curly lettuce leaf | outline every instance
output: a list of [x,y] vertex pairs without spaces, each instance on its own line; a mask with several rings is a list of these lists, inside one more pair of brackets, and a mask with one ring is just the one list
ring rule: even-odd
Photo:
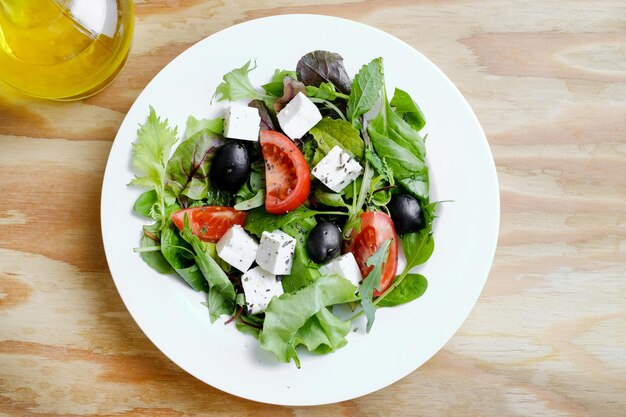
[[274,353],[280,362],[289,362],[293,359],[299,368],[300,364],[295,347],[301,343],[303,332],[298,338],[298,332],[306,325],[308,320],[326,307],[337,304],[356,301],[355,294],[356,288],[346,279],[336,276],[323,276],[295,293],[286,293],[271,301],[265,313],[265,319],[259,337],[260,348]]
[[145,123],[140,126],[137,132],[137,139],[132,146],[132,164],[139,173],[129,184],[143,187],[156,191],[156,197],[154,205],[148,211],[154,219],[161,221],[161,226],[166,216],[166,208],[174,199],[168,194],[165,186],[167,162],[173,146],[177,140],[177,129],[169,127],[167,119],[163,120],[157,116],[154,108],[150,106],[150,113]]
[[251,67],[252,61],[248,61],[246,64],[229,72],[223,76],[223,81],[216,89],[214,96],[219,101],[227,100],[230,101],[235,101],[243,99],[253,100],[258,99],[263,100],[269,97],[254,88],[249,78],[249,73],[256,68],[256,64]]
[[346,336],[350,331],[351,325],[350,321],[344,321],[331,312],[329,308],[324,308],[307,320],[304,326],[299,329],[294,338],[294,342],[295,346],[304,345],[308,351],[318,354],[327,354],[339,349],[347,344]]
[[224,123],[223,119],[219,118],[213,119],[198,119],[193,116],[189,116],[186,122],[186,127],[185,131],[183,135],[183,141],[193,136],[202,132],[207,132],[214,135],[223,135]]

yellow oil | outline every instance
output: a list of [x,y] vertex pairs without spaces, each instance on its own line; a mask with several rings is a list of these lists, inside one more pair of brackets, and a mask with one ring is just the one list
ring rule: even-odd
[[127,59],[131,44],[134,20],[133,0],[0,0],[0,80],[22,92],[37,97],[59,100],[79,99],[95,94],[112,82],[122,69]]

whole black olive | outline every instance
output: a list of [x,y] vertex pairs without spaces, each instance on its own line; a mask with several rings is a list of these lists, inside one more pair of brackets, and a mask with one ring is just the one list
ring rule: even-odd
[[218,149],[213,159],[210,173],[212,182],[218,189],[226,191],[237,191],[247,179],[250,173],[250,159],[246,147],[239,143],[235,142],[229,142]]
[[307,248],[312,259],[316,262],[320,263],[329,261],[338,255],[342,244],[341,232],[335,224],[330,222],[322,222],[315,226],[309,235],[307,243]]
[[393,196],[388,206],[389,211],[397,232],[400,234],[417,231],[421,229],[425,226],[425,222],[421,208],[417,199],[410,195],[406,194],[399,194]]

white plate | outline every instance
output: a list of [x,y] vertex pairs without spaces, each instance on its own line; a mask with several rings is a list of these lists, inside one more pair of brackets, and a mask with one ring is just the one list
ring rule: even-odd
[[[111,150],[103,183],[101,213],[104,246],[111,273],[122,299],[138,325],[160,350],[183,369],[206,383],[234,395],[262,402],[287,405],[314,405],[348,400],[380,389],[411,373],[441,349],[465,320],[483,288],[494,256],[499,226],[499,196],[495,166],[484,134],[472,110],[452,82],[430,61],[405,43],[381,31],[353,21],[317,15],[283,15],[250,21],[228,28],[205,39],[178,56],[157,75],[139,96],[123,122]],[[134,175],[130,168],[131,148],[139,124],[146,120],[149,105],[183,132],[187,116],[216,117],[224,103],[210,104],[210,99],[225,73],[254,57],[259,67],[250,76],[256,85],[268,81],[275,68],[293,69],[301,55],[316,49],[335,51],[343,56],[348,73],[353,76],[362,65],[379,56],[383,56],[388,92],[397,86],[408,91],[420,105],[427,118],[427,148],[432,187],[432,200],[455,200],[442,206],[435,227],[436,248],[433,257],[420,270],[430,281],[424,297],[404,306],[379,310],[371,334],[364,334],[364,323],[357,323],[347,346],[332,354],[320,356],[301,354],[302,368],[276,362],[274,355],[261,350],[253,338],[219,322],[211,325],[201,295],[192,291],[174,277],[160,275],[148,267],[132,249],[138,245],[141,227],[146,221],[132,214],[131,209],[140,190],[125,186]]]

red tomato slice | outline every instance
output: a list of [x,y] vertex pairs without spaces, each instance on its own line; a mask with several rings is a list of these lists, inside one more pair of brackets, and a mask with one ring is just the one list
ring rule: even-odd
[[367,261],[385,241],[391,239],[391,243],[387,260],[384,265],[380,283],[381,291],[375,290],[373,296],[379,296],[390,287],[394,280],[396,275],[398,262],[398,241],[393,223],[390,217],[382,212],[375,212],[366,212],[361,215],[361,227],[360,232],[353,237],[350,242],[348,247],[348,251],[353,253],[358,264],[363,278],[364,279],[374,267],[365,265]]
[[186,212],[189,219],[189,223],[193,234],[197,236],[203,241],[216,242],[235,224],[243,226],[247,213],[230,207],[212,206],[198,207],[179,210],[171,214],[171,218],[180,231],[184,228],[184,217]]
[[279,132],[263,129],[260,133],[260,142],[265,163],[266,185],[266,196],[265,207],[268,212],[274,214],[283,214],[294,210],[302,204],[308,197],[310,190],[310,176],[307,163],[302,154],[293,141]]

